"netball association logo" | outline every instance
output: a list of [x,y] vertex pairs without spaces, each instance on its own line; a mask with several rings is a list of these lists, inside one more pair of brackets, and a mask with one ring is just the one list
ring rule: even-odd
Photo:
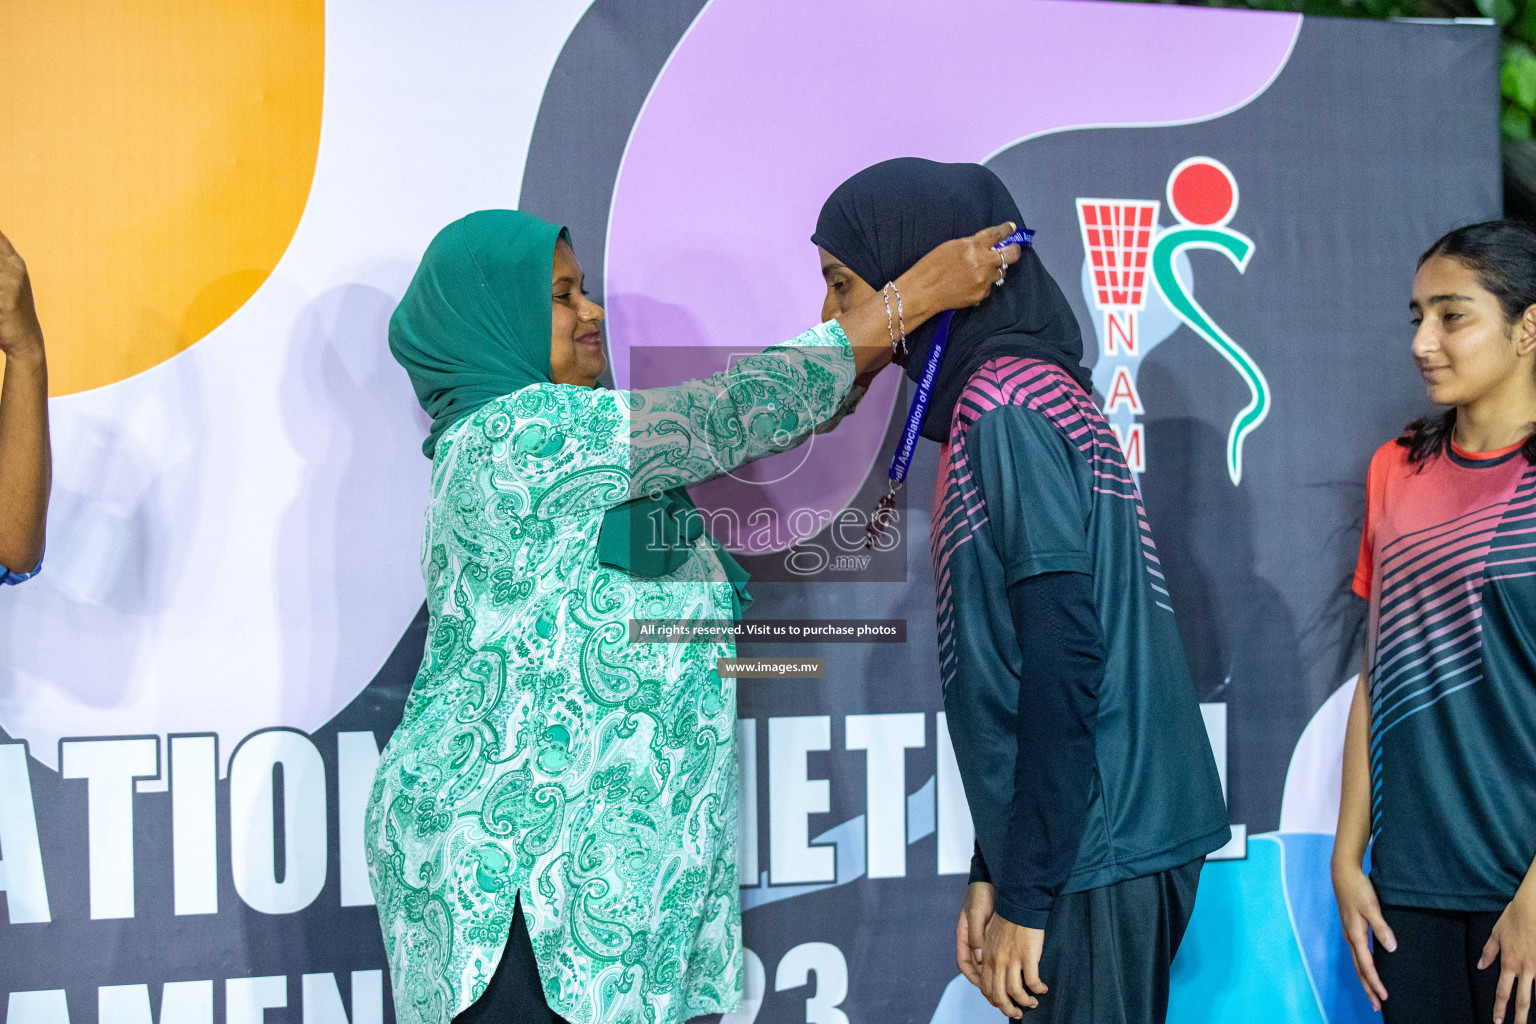
[[1176,222],[1167,228],[1159,226],[1159,200],[1077,198],[1076,203],[1085,251],[1083,282],[1085,297],[1098,314],[1099,356],[1094,369],[1094,385],[1105,396],[1104,412],[1119,440],[1131,471],[1138,475],[1146,470],[1148,456],[1143,415],[1145,411],[1137,386],[1138,369],[1145,354],[1184,324],[1214,348],[1238,372],[1250,391],[1250,399],[1231,422],[1226,445],[1226,466],[1233,485],[1241,483],[1244,440],[1266,419],[1271,401],[1268,383],[1258,365],[1195,300],[1187,249],[1207,249],[1225,253],[1241,274],[1245,270],[1255,245],[1248,237],[1227,226],[1237,212],[1239,193],[1235,177],[1222,162],[1201,155],[1181,161],[1170,173],[1166,188],[1167,205]]

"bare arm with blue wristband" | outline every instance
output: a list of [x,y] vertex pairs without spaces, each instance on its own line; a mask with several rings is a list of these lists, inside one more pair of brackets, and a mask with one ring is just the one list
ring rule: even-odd
[[0,584],[21,582],[39,572],[45,542],[44,531],[51,477],[51,466],[47,414],[47,372],[42,333],[37,319],[27,267],[5,236],[0,233],[0,355],[4,356],[4,377],[0,389]]

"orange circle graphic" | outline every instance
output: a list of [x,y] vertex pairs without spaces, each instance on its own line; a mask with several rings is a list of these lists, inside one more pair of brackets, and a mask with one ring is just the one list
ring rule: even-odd
[[162,362],[202,338],[243,304],[271,272],[292,237],[309,194],[319,141],[324,63],[324,0],[277,0],[256,4],[231,2],[53,0],[39,4],[12,4],[0,18],[0,64],[7,80],[0,90],[0,226],[28,263],[48,348],[51,394],[64,395],[116,382]]

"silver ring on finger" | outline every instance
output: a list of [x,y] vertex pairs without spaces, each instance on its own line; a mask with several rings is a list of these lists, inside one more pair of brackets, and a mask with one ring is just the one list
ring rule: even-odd
[[994,286],[1001,286],[1005,281],[1007,266],[1006,258],[1000,250],[999,253],[1001,263],[998,277],[994,283]]

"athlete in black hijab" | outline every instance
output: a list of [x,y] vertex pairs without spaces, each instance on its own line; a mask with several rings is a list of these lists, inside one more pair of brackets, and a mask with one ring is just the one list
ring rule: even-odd
[[[831,194],[821,211],[811,240],[874,289],[899,277],[939,242],[1006,221],[1022,224],[1022,215],[1003,182],[990,170],[978,164],[938,162],[910,157],[888,160],[854,174]],[[947,442],[954,405],[971,374],[990,358],[1001,355],[1033,356],[1059,365],[1086,391],[1092,391],[1090,371],[1082,366],[1083,346],[1081,331],[1065,297],[1032,248],[1025,245],[1019,261],[1007,269],[1006,278],[980,306],[957,312],[921,432],[926,438]],[[908,336],[905,366],[909,379],[919,380],[935,330],[931,320]]]
[[[1066,299],[1030,246],[979,306],[956,313],[920,432],[945,445],[931,535],[938,603],[938,645],[947,721],[977,836],[971,879],[955,933],[958,968],[1005,1014],[1057,1024],[1158,1024],[1166,1015],[1171,962],[1191,913],[1202,860],[1230,837],[1218,777],[1137,493],[1118,442],[1091,396],[1080,331]],[[838,187],[820,213],[815,236],[827,285],[824,320],[873,294],[941,239],[1021,216],[1005,185],[985,167],[905,158],[874,165]],[[907,376],[920,380],[936,328],[928,323],[908,337]]]

